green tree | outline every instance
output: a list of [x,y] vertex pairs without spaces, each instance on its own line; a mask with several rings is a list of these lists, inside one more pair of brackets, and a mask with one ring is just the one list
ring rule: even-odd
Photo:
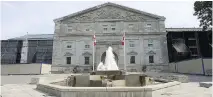
[[195,11],[194,16],[198,16],[198,18],[200,21],[200,26],[204,28],[202,29],[205,30],[211,26],[212,26],[212,1],[196,1],[194,4],[194,9]]

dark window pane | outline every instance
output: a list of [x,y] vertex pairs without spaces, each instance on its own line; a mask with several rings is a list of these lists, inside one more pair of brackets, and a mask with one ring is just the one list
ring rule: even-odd
[[72,48],[72,46],[71,45],[67,45],[67,48]]
[[71,64],[71,57],[68,57],[66,58],[67,64]]
[[154,56],[149,56],[149,63],[154,63]]
[[131,64],[135,64],[135,56],[131,56],[130,58],[130,62]]
[[85,57],[85,64],[89,64],[89,57]]
[[153,44],[148,44],[148,47],[153,47]]

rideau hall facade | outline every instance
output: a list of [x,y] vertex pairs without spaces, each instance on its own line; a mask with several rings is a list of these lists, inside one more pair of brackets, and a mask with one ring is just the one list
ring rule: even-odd
[[[106,54],[105,52],[110,45],[113,49],[113,52],[115,56],[115,59],[120,69],[124,69],[124,60],[126,61],[127,70],[133,70],[141,71],[142,65],[151,65],[168,64],[168,59],[167,42],[165,24],[165,17],[145,12],[127,7],[112,3],[106,3],[79,12],[68,15],[54,20],[55,26],[53,44],[52,67],[52,71],[61,71],[65,70],[67,71],[72,70],[75,66],[81,67],[82,71],[91,70],[93,62],[93,47],[94,47],[95,65],[96,66],[105,59]],[[124,47],[121,43],[124,31],[126,33],[125,46],[125,54],[126,58],[124,59]],[[93,35],[97,36],[96,37],[96,46],[93,46]]]

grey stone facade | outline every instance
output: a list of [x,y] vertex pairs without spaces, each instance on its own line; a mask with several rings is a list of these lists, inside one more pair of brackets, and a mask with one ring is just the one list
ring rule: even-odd
[[[54,40],[53,45],[52,67],[52,71],[66,71],[72,70],[73,67],[77,66],[84,67],[90,69],[92,65],[93,61],[92,57],[93,51],[93,40],[92,38],[95,33],[97,44],[95,47],[95,65],[98,65],[101,60],[103,60],[102,56],[106,50],[108,46],[112,46],[115,54],[116,60],[120,69],[124,69],[124,50],[121,44],[123,32],[126,32],[126,46],[125,44],[126,52],[126,65],[128,70],[134,69],[141,72],[141,66],[145,65],[149,65],[168,64],[167,42],[166,37],[165,23],[164,25],[165,18],[163,17],[133,9],[123,6],[111,3],[106,3],[101,5],[90,8],[67,16],[54,20],[55,24]],[[130,63],[131,56],[135,56],[135,62]],[[67,65],[67,57],[71,57],[71,63]],[[85,64],[85,57],[89,57],[89,64]],[[149,61],[150,56],[153,56],[153,63]]]

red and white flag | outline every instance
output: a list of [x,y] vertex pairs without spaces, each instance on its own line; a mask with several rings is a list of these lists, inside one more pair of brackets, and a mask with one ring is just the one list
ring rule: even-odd
[[93,38],[94,44],[92,45],[96,46],[96,37],[94,33]]
[[122,45],[124,46],[125,44],[125,31],[123,35]]

